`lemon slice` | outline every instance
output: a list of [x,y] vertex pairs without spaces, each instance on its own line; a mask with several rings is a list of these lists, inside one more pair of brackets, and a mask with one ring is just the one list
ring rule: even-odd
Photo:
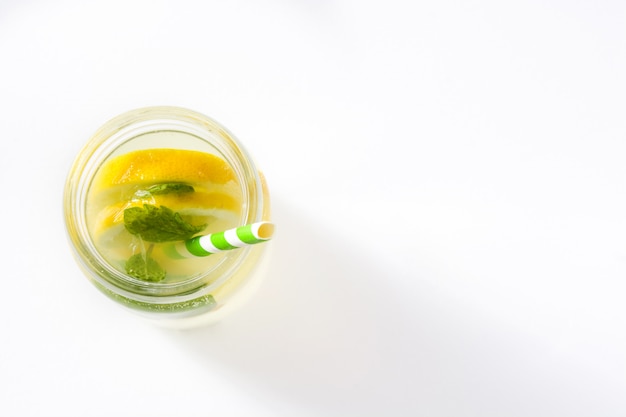
[[94,182],[94,189],[101,190],[125,184],[140,184],[166,182],[180,182],[192,184],[198,184],[207,182],[221,184],[225,184],[231,181],[236,181],[236,175],[230,166],[218,156],[198,151],[162,148],[132,151],[114,158],[105,163],[96,175]]

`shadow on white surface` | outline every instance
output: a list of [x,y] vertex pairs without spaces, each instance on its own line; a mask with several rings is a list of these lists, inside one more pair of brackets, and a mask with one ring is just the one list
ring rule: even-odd
[[[452,278],[417,261],[404,258],[380,258],[373,248],[355,240],[344,230],[341,236],[277,201],[274,219],[279,226],[268,276],[254,298],[241,310],[214,326],[185,332],[169,332],[165,335],[199,363],[212,378],[222,379],[259,407],[259,415],[372,416],[444,415],[489,416],[567,415],[571,416],[612,415],[623,406],[614,372],[590,362],[588,357],[559,349],[559,339],[521,326],[503,312],[499,315],[482,312],[458,286],[447,292],[436,284]],[[386,241],[379,236],[378,245],[410,244],[410,237],[403,242]]]
[[208,365],[212,372],[226,373],[254,398],[271,395],[275,404],[284,404],[285,408],[270,411],[287,412],[296,408],[301,416],[308,410],[311,414],[346,413],[380,414],[384,411],[413,410],[416,399],[412,393],[417,387],[411,381],[415,366],[412,352],[419,343],[416,324],[410,314],[403,314],[401,305],[387,288],[392,272],[383,270],[368,253],[358,253],[350,249],[350,242],[328,233],[297,213],[275,204],[275,220],[279,226],[268,276],[253,300],[246,307],[214,326],[170,335]]

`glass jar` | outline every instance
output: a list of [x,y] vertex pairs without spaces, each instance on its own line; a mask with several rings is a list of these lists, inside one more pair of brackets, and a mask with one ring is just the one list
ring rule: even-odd
[[[105,124],[94,134],[78,155],[68,175],[64,195],[64,213],[68,235],[78,263],[89,280],[108,297],[127,308],[157,323],[168,327],[187,328],[216,321],[247,299],[258,285],[262,275],[268,242],[221,252],[193,264],[193,269],[175,279],[152,282],[135,277],[121,266],[122,262],[107,246],[115,247],[115,239],[129,239],[121,248],[121,252],[137,249],[137,241],[131,236],[125,236],[124,225],[119,220],[121,210],[102,222],[102,213],[118,205],[110,204],[106,209],[94,208],[103,194],[114,203],[118,197],[122,206],[129,204],[128,195],[122,198],[121,193],[134,191],[132,200],[145,191],[135,191],[144,185],[114,186],[95,191],[103,167],[114,158],[146,150],[150,153],[166,149],[161,160],[156,160],[156,170],[177,172],[188,168],[189,162],[184,159],[176,160],[176,150],[199,152],[215,156],[229,167],[228,171],[234,178],[229,183],[229,193],[236,193],[236,203],[226,212],[222,203],[200,203],[216,207],[206,211],[212,220],[228,218],[236,227],[269,220],[269,194],[264,178],[246,151],[232,133],[207,116],[179,107],[150,107],[131,111],[116,117]],[[142,180],[147,168],[143,167],[131,182]],[[128,168],[137,170],[140,163],[133,159]],[[119,178],[124,177],[128,173],[120,172]]]

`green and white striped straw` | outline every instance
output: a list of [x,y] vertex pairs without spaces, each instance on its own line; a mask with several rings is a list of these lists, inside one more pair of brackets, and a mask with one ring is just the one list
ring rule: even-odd
[[179,242],[171,247],[168,252],[171,257],[177,258],[200,257],[208,256],[220,252],[235,249],[267,241],[272,237],[274,230],[274,224],[270,222],[257,222],[220,232],[196,237],[183,242]]

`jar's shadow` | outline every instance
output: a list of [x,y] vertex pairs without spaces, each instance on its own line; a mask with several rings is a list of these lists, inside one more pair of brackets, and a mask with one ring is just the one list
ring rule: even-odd
[[420,320],[405,311],[406,302],[421,303],[427,316],[429,300],[410,299],[390,292],[388,282],[394,279],[394,270],[374,261],[375,252],[361,253],[352,247],[349,237],[336,236],[278,201],[274,205],[274,219],[278,226],[267,277],[253,299],[242,309],[214,326],[183,332],[168,332],[167,337],[174,339],[206,365],[209,371],[231,372],[237,383],[246,384],[256,392],[279,398],[281,403],[324,415],[331,411],[340,415],[345,412],[383,415],[392,411],[406,412],[415,408],[416,377],[424,363],[420,356],[421,345],[420,326],[432,327],[429,317]]

